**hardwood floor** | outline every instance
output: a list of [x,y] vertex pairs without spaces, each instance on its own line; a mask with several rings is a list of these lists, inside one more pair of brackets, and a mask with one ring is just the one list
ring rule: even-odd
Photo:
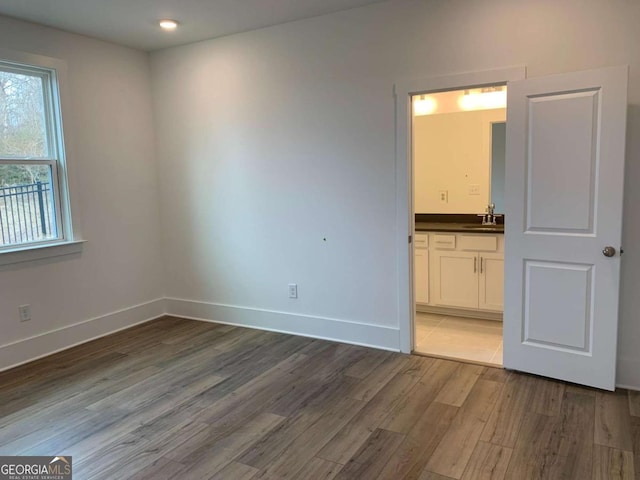
[[445,480],[450,479],[640,479],[640,394],[623,391],[607,393],[523,374],[443,360],[399,354],[305,338],[166,317],[89,343],[0,374],[0,455],[73,455],[74,479],[247,479],[294,480],[333,479]]

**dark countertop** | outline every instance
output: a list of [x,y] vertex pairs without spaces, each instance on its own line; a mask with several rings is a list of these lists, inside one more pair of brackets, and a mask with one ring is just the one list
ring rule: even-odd
[[494,225],[486,225],[484,226],[479,223],[466,223],[432,222],[421,222],[415,221],[415,231],[418,232],[430,231],[437,232],[453,232],[476,233],[504,233],[504,224]]

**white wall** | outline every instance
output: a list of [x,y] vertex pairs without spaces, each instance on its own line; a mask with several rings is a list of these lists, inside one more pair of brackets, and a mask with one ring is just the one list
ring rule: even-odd
[[[479,214],[485,212],[489,202],[491,186],[491,122],[504,122],[506,118],[506,109],[494,109],[491,110],[458,112],[432,115],[414,116],[412,128],[413,152],[414,207],[415,213],[455,213]],[[446,202],[441,201],[439,192],[446,192]],[[477,186],[476,193],[471,194],[470,187]]]
[[[164,51],[152,54],[152,73],[160,167],[168,297],[199,302],[169,301],[169,308],[178,313],[305,332],[313,326],[330,337],[349,336],[353,324],[327,322],[327,318],[363,323],[360,341],[395,346],[398,322],[397,313],[395,242],[394,113],[393,84],[400,79],[522,65],[534,76],[626,63],[631,64],[625,238],[626,248],[623,277],[618,382],[640,387],[640,295],[636,294],[640,271],[640,216],[631,208],[640,202],[640,121],[640,3],[620,0],[538,0],[436,0],[432,1],[394,1]],[[299,283],[299,300],[287,299],[287,286],[291,282]],[[291,313],[283,315],[262,310]]]
[[[148,54],[44,27],[0,17],[0,45],[4,48],[39,54],[64,60],[68,68],[68,109],[62,113],[69,138],[69,162],[75,181],[74,194],[80,205],[80,217],[83,236],[87,241],[83,254],[0,268],[0,369],[162,313],[163,307],[162,268],[159,221],[157,176],[155,161]],[[30,303],[32,310],[32,321],[19,323],[17,306]]]

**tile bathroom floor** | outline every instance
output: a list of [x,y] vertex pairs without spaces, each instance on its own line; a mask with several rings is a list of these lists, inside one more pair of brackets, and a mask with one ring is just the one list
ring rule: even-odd
[[415,343],[414,352],[452,359],[465,360],[482,364],[502,366],[503,347],[502,338],[502,322],[487,320],[422,313],[418,312],[416,316]]

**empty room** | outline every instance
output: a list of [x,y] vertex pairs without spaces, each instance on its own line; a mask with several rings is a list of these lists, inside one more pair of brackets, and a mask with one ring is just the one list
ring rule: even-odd
[[305,0],[136,0],[1,0],[0,5],[0,479],[437,480],[640,479],[640,215],[640,3],[630,0]]

